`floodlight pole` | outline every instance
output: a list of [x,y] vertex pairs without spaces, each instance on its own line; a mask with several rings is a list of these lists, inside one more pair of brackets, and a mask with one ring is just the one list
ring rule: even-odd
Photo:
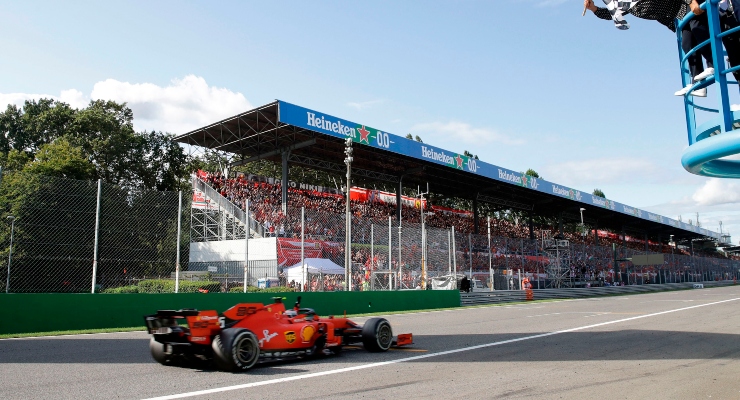
[[494,276],[492,268],[492,259],[491,236],[491,231],[490,214],[487,218],[487,232],[488,240],[489,262],[489,277],[491,286],[490,287],[491,291],[495,290],[494,289]]
[[421,265],[422,269],[421,278],[421,289],[426,291],[427,287],[427,274],[426,255],[427,247],[426,249],[427,242],[425,225],[424,208],[424,196],[429,193],[429,186],[427,182],[427,192],[420,192],[420,189],[417,189],[420,198],[421,220],[422,229],[421,233],[422,239],[422,260]]
[[245,199],[245,230],[244,253],[244,259],[243,282],[243,293],[247,293],[248,277],[249,255],[249,238],[251,229],[250,228],[249,205],[249,199]]
[[305,284],[307,280],[306,272],[305,257],[304,246],[305,248],[305,206],[301,208],[301,251],[302,281],[301,290],[299,291],[305,292]]
[[351,278],[351,207],[350,203],[351,181],[351,164],[353,160],[352,153],[352,138],[348,137],[345,142],[345,154],[346,156],[344,161],[347,166],[346,179],[346,219],[345,242],[345,291],[351,291],[351,286],[350,280]]

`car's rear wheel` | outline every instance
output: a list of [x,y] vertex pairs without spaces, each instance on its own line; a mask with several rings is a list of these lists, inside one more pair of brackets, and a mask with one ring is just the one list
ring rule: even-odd
[[392,343],[393,337],[391,326],[387,320],[383,318],[372,318],[364,324],[362,331],[362,341],[366,350],[373,352],[380,352],[387,351],[390,347]]
[[226,329],[214,338],[212,346],[214,353],[214,360],[217,366],[221,369],[231,371],[244,371],[253,367],[259,360],[260,351],[257,337],[254,333],[246,329]]
[[171,359],[172,359],[171,355],[166,354],[165,349],[165,345],[154,340],[154,338],[152,337],[149,345],[152,356],[154,360],[163,365],[171,365]]

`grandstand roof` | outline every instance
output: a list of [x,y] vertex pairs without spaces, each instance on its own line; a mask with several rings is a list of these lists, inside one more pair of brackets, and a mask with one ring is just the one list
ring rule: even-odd
[[719,233],[714,232],[570,188],[470,158],[457,153],[411,140],[366,126],[281,101],[271,103],[175,137],[178,142],[232,153],[242,156],[241,164],[261,159],[281,162],[283,152],[289,151],[289,163],[316,169],[345,173],[346,169],[344,162],[345,138],[352,137],[354,144],[352,168],[353,178],[359,181],[379,181],[398,184],[401,178],[405,187],[428,186],[433,193],[488,202],[503,209],[531,210],[535,215],[556,216],[562,213],[565,218],[580,222],[580,208],[584,208],[584,220],[587,224],[618,231],[645,234],[652,240],[667,241],[671,234],[677,241],[705,237],[720,238]]

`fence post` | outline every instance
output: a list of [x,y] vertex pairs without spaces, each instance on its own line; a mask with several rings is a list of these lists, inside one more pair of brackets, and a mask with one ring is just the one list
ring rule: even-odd
[[179,196],[178,201],[178,213],[177,228],[176,251],[176,261],[175,268],[176,266],[175,277],[175,293],[179,293],[179,286],[180,264],[180,246],[181,234],[182,200],[182,191],[178,191]]
[[398,234],[398,270],[399,272],[397,286],[399,291],[402,287],[402,225],[399,219]]
[[448,274],[451,275],[452,273],[452,252],[451,235],[451,231],[447,231],[448,235]]
[[[248,245],[250,233],[249,212],[249,200],[245,198],[245,243],[244,241],[245,249],[245,253],[243,277],[243,293],[247,293],[248,266],[249,259],[248,254]],[[227,291],[228,293],[228,286]]]
[[452,239],[452,263],[455,275],[456,273],[457,275],[456,259],[456,255],[455,234],[455,229],[453,224],[451,233]]
[[393,273],[392,275],[392,217],[389,216],[388,219],[388,257],[388,263],[389,271],[388,269],[389,285],[389,290],[392,290],[393,283],[392,280]]
[[102,183],[102,179],[99,179],[98,182],[97,194],[96,217],[95,225],[94,248],[93,268],[92,275],[92,282],[91,293],[95,293],[99,251],[98,247],[99,241],[99,233],[100,215],[101,201]]
[[488,216],[487,221],[488,222],[487,229],[488,246],[489,254],[489,270],[490,288],[492,292],[494,289],[494,276],[492,268],[492,254],[491,241],[490,216]]
[[305,284],[307,280],[306,274],[305,257],[304,247],[305,245],[305,206],[301,208],[301,255],[302,275],[302,279],[301,292],[305,291]]
[[374,224],[371,223],[370,241],[371,247],[370,246],[371,251],[370,266],[369,277],[370,275],[371,282],[370,286],[371,290],[374,290],[374,278],[372,274],[373,270],[375,269],[374,248]]
[[469,233],[469,241],[468,254],[469,258],[470,278],[472,284],[473,276],[473,258],[472,237],[472,233]]

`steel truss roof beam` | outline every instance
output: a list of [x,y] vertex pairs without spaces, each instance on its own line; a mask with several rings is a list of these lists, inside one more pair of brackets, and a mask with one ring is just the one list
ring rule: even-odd
[[[346,173],[346,166],[341,164],[334,163],[326,161],[318,160],[303,156],[291,154],[288,159],[289,162],[304,165],[310,167],[338,172],[342,173]],[[351,174],[374,180],[391,182],[396,183],[400,180],[397,176],[371,171],[353,168]]]
[[230,164],[230,167],[240,166],[251,162],[270,157],[276,155],[281,154],[287,151],[295,150],[313,145],[316,143],[316,138],[312,138],[312,139],[291,145],[287,146],[250,157],[244,160],[237,161]]
[[494,197],[480,194],[477,196],[477,200],[493,204],[504,206],[508,208],[512,208],[524,210],[529,211],[533,211],[534,208],[533,205],[530,205],[509,200]]

